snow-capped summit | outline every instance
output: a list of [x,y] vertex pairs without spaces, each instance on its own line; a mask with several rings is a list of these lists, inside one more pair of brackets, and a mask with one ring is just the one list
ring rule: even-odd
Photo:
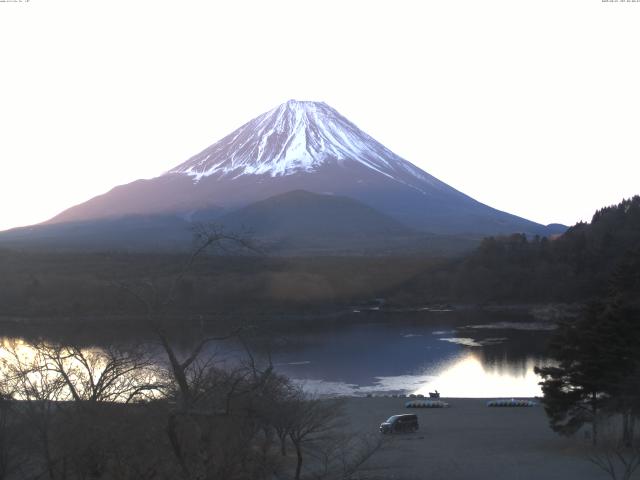
[[[301,196],[281,196],[286,193],[300,190],[317,194],[331,194],[356,201],[411,229],[425,232],[453,234],[495,234],[521,232],[546,234],[546,227],[484,205],[430,175],[397,155],[368,135],[330,106],[322,102],[290,100],[258,116],[188,160],[160,176],[149,180],[139,180],[113,189],[109,192],[67,210],[47,223],[56,223],[118,218],[134,215],[169,215],[189,220],[224,220],[230,214],[251,204],[275,197],[274,202],[268,202],[251,212],[265,211],[266,205],[274,208],[283,201],[293,202]],[[316,196],[313,201],[325,202]]]
[[347,166],[351,163],[356,163],[392,179],[405,183],[407,174],[420,181],[431,180],[429,176],[376,141],[324,102],[290,100],[252,120],[219,141],[167,173],[189,175],[196,182],[208,176],[236,178],[243,175],[268,175],[272,177],[291,175],[302,172],[312,173],[325,166]]

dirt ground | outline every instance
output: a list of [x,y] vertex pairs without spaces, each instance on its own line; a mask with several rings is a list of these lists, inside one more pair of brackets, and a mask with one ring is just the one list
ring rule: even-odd
[[386,435],[387,442],[367,464],[370,475],[376,478],[407,480],[421,479],[438,480],[476,479],[509,480],[565,480],[572,479],[597,480],[610,478],[586,459],[590,443],[583,439],[568,439],[557,435],[549,428],[545,412],[541,406],[525,408],[486,407],[487,399],[441,399],[451,404],[449,408],[425,409],[404,408],[405,398],[347,398],[345,407],[351,429],[363,435],[376,433],[380,423],[393,414],[414,413],[418,415],[420,428],[417,433]]

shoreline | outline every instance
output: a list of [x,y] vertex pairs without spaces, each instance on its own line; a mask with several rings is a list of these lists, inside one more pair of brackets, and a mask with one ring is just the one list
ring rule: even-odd
[[[199,314],[191,312],[181,316],[175,313],[169,314],[167,325],[183,326],[187,323],[195,327],[203,326],[208,327],[227,322],[231,318],[235,316],[265,320],[270,324],[287,326],[294,322],[301,324],[323,320],[345,320],[345,317],[355,317],[349,321],[355,323],[376,321],[370,316],[378,314],[431,314],[440,315],[475,312],[515,314],[530,316],[536,320],[553,322],[563,318],[574,318],[585,305],[581,303],[562,303],[558,302],[485,304],[465,303],[444,303],[434,302],[415,306],[373,305],[358,305],[314,311],[264,312],[241,312],[233,313],[227,312]],[[93,326],[116,327],[125,325],[129,327],[142,326],[146,318],[145,315],[126,314],[120,315],[112,314],[102,315],[94,313],[83,314],[33,315],[0,315],[0,326],[23,326],[27,327],[40,326]]]

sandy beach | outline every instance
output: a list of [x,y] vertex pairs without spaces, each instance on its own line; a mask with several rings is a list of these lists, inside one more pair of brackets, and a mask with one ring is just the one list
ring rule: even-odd
[[589,443],[581,438],[568,439],[555,434],[549,427],[544,410],[541,406],[521,408],[486,407],[487,399],[442,398],[451,408],[417,409],[404,408],[407,399],[374,397],[370,398],[350,398],[346,400],[346,410],[352,431],[364,434],[375,434],[381,422],[393,414],[417,413],[421,427],[417,433],[386,435],[387,443],[366,465],[371,468],[370,475],[376,478],[404,480],[425,479],[435,480],[480,479],[531,480],[604,479],[609,478],[586,459]]

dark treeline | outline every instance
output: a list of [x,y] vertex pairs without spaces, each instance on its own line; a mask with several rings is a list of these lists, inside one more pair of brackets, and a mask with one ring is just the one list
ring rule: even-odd
[[[389,305],[404,306],[443,302],[454,303],[501,303],[584,302],[601,295],[612,272],[640,247],[640,197],[636,196],[617,205],[598,210],[590,223],[579,223],[557,238],[528,238],[522,234],[484,239],[477,249],[464,257],[455,260],[414,256],[378,257],[269,257],[253,254],[241,256],[204,255],[180,281],[171,307],[176,314],[211,315],[230,313],[236,314],[310,313],[335,310],[346,306],[365,303],[377,298],[386,298]],[[122,284],[144,281],[154,289],[170,283],[185,260],[185,255],[110,252],[104,253],[64,253],[0,250],[0,303],[3,317],[28,317],[80,319],[135,316],[141,314],[139,306],[122,288]]]
[[636,249],[621,257],[603,289],[578,318],[561,323],[550,344],[549,353],[556,361],[555,365],[535,370],[544,379],[541,384],[544,395],[543,403],[553,430],[564,435],[574,435],[586,426],[591,426],[585,432],[592,440],[595,449],[588,458],[612,478],[631,479],[640,464],[640,433],[637,426],[640,421],[640,294],[640,252]]
[[[231,313],[315,312],[367,301],[381,296],[438,261],[427,258],[397,257],[268,257],[257,255],[235,256],[211,256],[201,256],[190,272],[181,279],[171,308],[175,313],[204,315]],[[2,316],[80,319],[86,321],[93,317],[114,317],[140,314],[140,305],[122,289],[122,284],[143,281],[161,287],[171,282],[185,261],[185,255],[120,253],[41,253],[0,250],[0,303]]]
[[636,196],[615,206],[603,208],[595,213],[591,223],[579,223],[572,227],[564,234],[554,239],[536,237],[530,238],[520,234],[503,237],[487,237],[476,250],[463,259],[433,267],[406,282],[395,296],[399,302],[423,302],[431,299],[436,300],[507,303],[520,302],[546,302],[550,301],[581,302],[603,295],[607,288],[607,283],[613,272],[638,252],[640,248],[640,197]]

